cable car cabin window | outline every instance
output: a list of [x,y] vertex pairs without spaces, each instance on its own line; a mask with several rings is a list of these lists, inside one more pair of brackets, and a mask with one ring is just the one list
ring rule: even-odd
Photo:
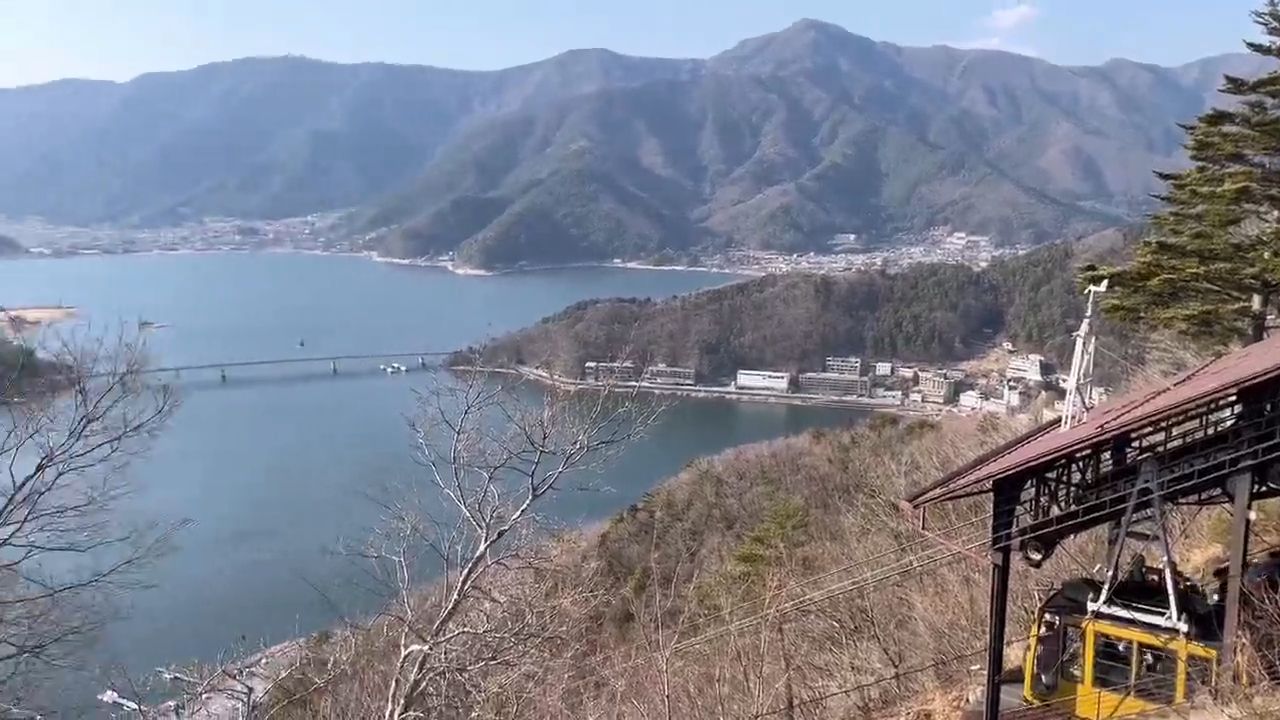
[[1172,704],[1176,698],[1178,659],[1177,653],[1153,646],[1139,644],[1133,693],[1138,698],[1160,704]]
[[1060,670],[1060,677],[1064,680],[1075,683],[1082,683],[1084,674],[1083,649],[1084,644],[1082,628],[1068,625],[1065,629]]
[[1034,663],[1033,686],[1034,692],[1041,697],[1052,695],[1058,685],[1058,674],[1062,659],[1062,628],[1057,618],[1047,614],[1040,625],[1036,642],[1036,651]]
[[1060,679],[1072,683],[1081,683],[1083,678],[1083,632],[1081,628],[1062,624],[1058,618],[1047,614],[1039,629],[1034,663],[1033,688],[1036,695],[1043,697],[1051,696],[1058,688]]
[[1099,633],[1094,635],[1093,686],[1098,689],[1113,689],[1126,690],[1129,684],[1132,674],[1134,642],[1106,636]]

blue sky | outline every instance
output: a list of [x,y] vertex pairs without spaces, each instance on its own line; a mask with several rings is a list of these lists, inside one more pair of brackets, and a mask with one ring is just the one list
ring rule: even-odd
[[212,61],[252,55],[298,54],[338,61],[378,60],[486,70],[533,61],[571,48],[604,47],[631,54],[704,58],[742,39],[777,30],[804,16],[826,20],[868,37],[909,45],[943,44],[992,47],[1033,54],[1058,63],[1093,64],[1115,56],[1174,65],[1206,55],[1241,50],[1240,38],[1254,35],[1248,16],[1258,0],[630,0],[99,0],[0,0],[0,88],[66,77],[124,80],[147,71],[181,69]]

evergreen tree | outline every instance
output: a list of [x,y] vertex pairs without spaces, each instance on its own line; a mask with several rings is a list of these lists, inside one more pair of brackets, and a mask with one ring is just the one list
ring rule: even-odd
[[[1220,92],[1236,100],[1227,107],[1210,110],[1192,123],[1183,126],[1191,167],[1180,172],[1156,173],[1167,185],[1166,193],[1158,197],[1166,206],[1152,218],[1152,233],[1138,245],[1134,259],[1126,268],[1088,269],[1083,277],[1092,283],[1104,276],[1111,277],[1111,291],[1104,298],[1102,309],[1118,319],[1141,325],[1170,328],[1216,344],[1263,339],[1267,314],[1280,299],[1280,71],[1275,69],[1254,80],[1225,75]],[[1268,0],[1262,9],[1250,13],[1264,35],[1263,41],[1244,43],[1251,53],[1280,60],[1280,0]]]

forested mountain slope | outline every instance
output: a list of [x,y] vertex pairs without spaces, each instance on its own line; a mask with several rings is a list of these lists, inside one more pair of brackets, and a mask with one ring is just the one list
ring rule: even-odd
[[1144,209],[1157,185],[1149,169],[1175,167],[1181,159],[1177,126],[1215,102],[1220,73],[1256,74],[1262,66],[1250,56],[1227,55],[1169,68],[1117,60],[1094,67],[1067,67],[1000,51],[902,47],[874,41],[818,21],[802,21],[782,31],[749,40],[705,61],[634,58],[602,50],[573,51],[529,65],[489,73],[371,63],[344,65],[295,57],[242,59],[178,72],[148,74],[126,83],[71,80],[0,91],[0,214],[42,216],[57,222],[167,224],[204,216],[279,217],[355,207],[349,231],[376,234],[373,247],[387,254],[412,257],[456,251],[462,263],[481,267],[639,257],[670,249],[740,246],[786,249],[822,248],[834,234],[852,232],[880,240],[943,223],[1015,244],[1075,237],[1122,222]]
[[469,120],[599,89],[699,72],[697,62],[627,57],[599,49],[569,52],[541,62],[494,72],[470,72],[431,67],[369,63],[346,65],[297,57],[253,58],[210,64],[186,71],[145,74],[127,83],[72,80],[0,91],[0,212],[77,223],[110,222],[170,223],[206,216],[282,217],[363,204],[415,177],[456,129]]
[[1074,273],[1077,264],[1118,257],[1130,246],[1138,230],[1103,234],[1082,243],[1057,243],[979,270],[957,265],[925,264],[896,273],[869,272],[840,275],[792,274],[770,275],[667,300],[629,299],[592,300],[578,303],[525,329],[500,338],[478,350],[488,363],[541,365],[574,376],[586,360],[631,358],[647,364],[662,362],[695,368],[708,377],[724,377],[741,368],[819,370],[826,355],[849,354],[910,361],[942,362],[970,358],[999,338],[1008,338],[1023,348],[1065,357],[1083,308]]
[[1173,69],[1117,60],[1098,67],[1064,67],[1004,52],[900,47],[863,38],[827,24],[807,20],[778,33],[748,41],[709,60],[700,75],[598,91],[478,123],[442,152],[416,183],[377,208],[365,221],[369,228],[401,223],[382,246],[392,254],[411,256],[458,250],[464,264],[504,267],[523,258],[550,261],[642,256],[664,249],[726,244],[788,250],[820,249],[837,233],[853,232],[880,239],[945,223],[1010,242],[1038,242],[1079,236],[1125,221],[1149,206],[1149,194],[1159,188],[1149,169],[1180,163],[1178,121],[1192,117],[1214,100],[1220,70],[1254,74],[1261,65],[1244,56],[1224,56]]

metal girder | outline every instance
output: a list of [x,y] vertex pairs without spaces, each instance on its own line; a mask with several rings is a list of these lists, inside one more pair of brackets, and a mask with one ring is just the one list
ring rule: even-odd
[[1229,502],[1225,489],[1228,478],[1244,472],[1256,478],[1252,494],[1255,498],[1280,495],[1280,489],[1269,486],[1263,469],[1280,457],[1280,385],[1272,381],[1263,386],[1243,389],[1238,393],[1167,418],[1129,435],[1088,446],[1030,474],[1007,480],[1021,484],[1014,539],[1034,537],[1058,540],[1117,519],[1123,512],[1138,481],[1138,465],[1153,462],[1159,476],[1162,498],[1167,504]]

